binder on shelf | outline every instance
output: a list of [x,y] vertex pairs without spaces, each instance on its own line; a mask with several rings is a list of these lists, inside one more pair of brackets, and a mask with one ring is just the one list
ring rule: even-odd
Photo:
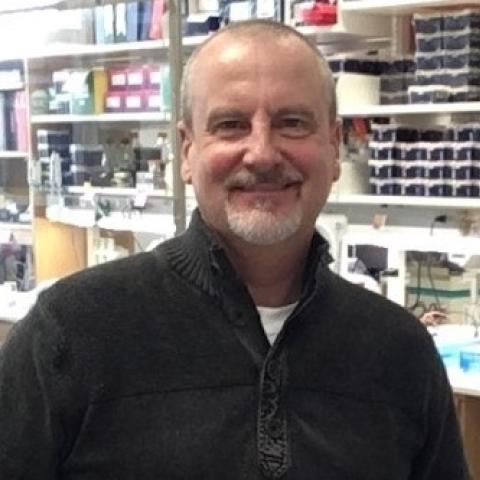
[[164,31],[163,27],[164,17],[166,13],[166,5],[164,0],[153,0],[152,15],[150,25],[149,38],[152,40],[158,40],[164,38]]
[[126,3],[122,2],[115,5],[115,18],[114,25],[115,23],[114,35],[114,39],[115,43],[121,43],[127,41],[127,14],[126,16],[127,10]]
[[4,151],[7,149],[6,134],[6,122],[5,97],[5,93],[1,92],[0,93],[0,151]]
[[95,33],[95,44],[105,44],[106,42],[105,34],[104,17],[104,6],[96,6],[94,9]]
[[13,151],[17,150],[17,126],[15,120],[15,92],[6,92],[5,95],[5,123],[6,149]]
[[139,1],[132,1],[127,4],[127,9],[126,16],[127,26],[126,37],[128,42],[135,42],[139,40],[139,20],[140,22],[139,13]]
[[26,101],[26,95],[25,91],[19,91],[15,92],[14,105],[13,119],[15,123],[16,137],[16,149],[22,152],[28,151],[28,128],[27,124]]
[[92,70],[93,80],[94,114],[100,114],[105,112],[105,102],[108,89],[108,79],[107,74],[104,68],[99,67]]
[[140,0],[139,3],[139,15],[140,19],[139,24],[139,33],[138,37],[140,41],[148,40],[149,38],[151,21],[152,17],[153,4],[153,0]]
[[104,43],[114,43],[115,35],[115,27],[114,23],[115,19],[115,14],[114,5],[103,5],[103,17],[104,23],[103,21],[104,35]]

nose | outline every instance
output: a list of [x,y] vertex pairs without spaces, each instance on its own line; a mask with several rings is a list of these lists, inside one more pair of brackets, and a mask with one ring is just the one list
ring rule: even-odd
[[248,168],[257,171],[269,171],[281,162],[281,156],[276,144],[273,131],[268,121],[262,121],[260,122],[253,122],[250,133],[246,139],[246,147],[243,159],[243,163]]

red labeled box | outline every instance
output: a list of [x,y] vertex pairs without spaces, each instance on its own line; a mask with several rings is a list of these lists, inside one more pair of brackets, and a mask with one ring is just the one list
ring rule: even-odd
[[128,68],[127,73],[127,86],[126,84],[128,90],[142,90],[147,87],[148,83],[148,66],[135,66]]
[[110,91],[106,93],[105,102],[105,112],[121,112],[125,111],[125,92],[119,91]]
[[118,67],[116,68],[112,68],[108,69],[108,80],[109,90],[114,91],[123,91],[127,88],[128,72],[128,67]]
[[153,111],[160,112],[162,107],[162,102],[161,93],[159,88],[153,90],[148,90],[144,92],[145,96],[145,109],[148,111]]

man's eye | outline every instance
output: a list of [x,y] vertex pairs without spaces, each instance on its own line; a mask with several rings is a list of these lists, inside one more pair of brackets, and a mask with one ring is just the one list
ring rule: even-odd
[[305,123],[302,119],[298,118],[284,118],[283,121],[284,126],[291,127],[301,127]]
[[232,136],[239,135],[248,130],[248,123],[244,121],[232,119],[233,120],[224,120],[217,123],[214,128],[215,132],[223,136]]

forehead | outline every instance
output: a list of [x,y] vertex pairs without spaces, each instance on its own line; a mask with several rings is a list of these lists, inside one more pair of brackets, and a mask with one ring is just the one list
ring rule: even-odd
[[193,113],[210,101],[224,97],[233,102],[237,99],[262,95],[262,99],[276,94],[277,99],[283,96],[285,101],[289,99],[297,103],[301,100],[309,102],[316,98],[326,97],[320,93],[323,87],[319,60],[310,47],[294,36],[276,36],[264,34],[234,36],[230,34],[224,34],[212,40],[199,54],[192,66],[190,84],[190,94]]

